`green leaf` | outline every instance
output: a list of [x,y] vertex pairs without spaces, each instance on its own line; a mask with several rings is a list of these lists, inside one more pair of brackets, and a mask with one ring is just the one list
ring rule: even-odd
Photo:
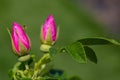
[[75,42],[70,45],[66,47],[67,54],[68,52],[72,57],[73,59],[80,63],[86,63],[87,60],[86,59],[85,51],[83,45],[82,44],[78,42]]
[[95,53],[92,48],[88,47],[89,46],[84,46],[85,52],[88,59],[93,62],[97,64],[97,57]]
[[8,73],[10,80],[13,80],[13,76],[14,74],[12,69],[10,69]]
[[78,76],[74,76],[69,79],[70,80],[81,80]]
[[78,42],[82,43],[84,45],[103,45],[110,44],[119,45],[120,47],[120,43],[113,39],[110,39],[98,37],[99,38],[86,38],[78,40]]

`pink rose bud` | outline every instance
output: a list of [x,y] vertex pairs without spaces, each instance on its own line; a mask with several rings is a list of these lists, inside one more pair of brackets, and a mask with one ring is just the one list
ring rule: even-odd
[[28,54],[29,51],[31,46],[30,40],[26,33],[25,32],[22,26],[18,24],[15,22],[13,24],[11,38],[13,51],[19,56],[22,56]]
[[56,27],[56,26],[53,15],[49,15],[42,27],[41,30],[41,35],[40,36],[42,45],[41,45],[40,49],[45,52],[48,52],[51,47],[51,44],[52,46],[55,42],[57,38],[58,33],[57,35],[58,31]]
[[53,15],[49,15],[41,29],[41,40],[43,44],[53,45],[55,42],[57,38],[57,31],[56,26]]

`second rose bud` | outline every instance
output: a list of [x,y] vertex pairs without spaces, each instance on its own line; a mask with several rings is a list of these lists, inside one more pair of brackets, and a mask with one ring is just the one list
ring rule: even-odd
[[41,29],[40,38],[41,42],[41,46],[40,49],[45,52],[48,52],[52,45],[56,42],[57,38],[58,32],[55,21],[53,15],[49,15],[42,27]]

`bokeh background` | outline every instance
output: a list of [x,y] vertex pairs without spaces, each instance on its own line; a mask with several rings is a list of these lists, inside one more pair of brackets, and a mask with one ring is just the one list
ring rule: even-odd
[[[82,38],[91,37],[102,37],[113,38],[119,41],[120,41],[120,10],[120,1],[118,0],[0,0],[0,80],[9,80],[8,75],[8,70],[13,67],[13,65],[17,62],[17,58],[12,52],[11,47],[11,43],[9,35],[6,29],[6,28],[10,28],[12,27],[12,23],[15,21],[22,25],[28,25],[27,32],[31,40],[32,44],[31,52],[36,54],[37,59],[42,56],[39,49],[40,45],[39,35],[40,33],[40,28],[49,14],[53,14],[55,18],[56,23],[60,28],[60,32],[58,40],[56,44],[56,46],[64,46],[74,41]],[[82,78],[82,80],[120,80],[120,47],[108,45],[109,46],[92,46],[92,47],[95,51],[98,58],[98,64],[94,64],[94,63],[88,61],[88,63],[86,64],[80,64],[71,59],[71,57],[67,54],[66,53],[58,55],[55,59],[53,63],[54,63],[55,68],[65,70],[68,75],[69,76],[67,77],[76,75]]]

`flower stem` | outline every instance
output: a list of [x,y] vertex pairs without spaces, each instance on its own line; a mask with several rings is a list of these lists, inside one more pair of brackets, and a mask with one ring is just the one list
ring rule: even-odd
[[14,74],[13,76],[14,80],[17,80],[16,76]]
[[29,68],[28,64],[26,62],[25,65],[26,70],[30,69]]
[[21,74],[22,78],[26,77],[25,76],[23,72],[24,71],[18,70],[16,71]]
[[44,71],[44,67],[45,68],[47,63],[50,62],[50,57],[49,53],[45,53],[47,54],[44,54],[42,58],[40,58],[40,60],[35,64],[34,68],[34,72],[32,78],[33,80],[37,78],[38,74],[40,74],[40,71],[41,73],[43,69]]
[[33,80],[37,78],[38,71],[34,71],[34,73],[32,77],[32,80]]
[[49,63],[51,60],[50,61],[50,57],[49,53],[45,53],[47,54],[44,54],[42,58],[36,63],[34,70],[42,69],[41,68],[44,63],[45,64]]

